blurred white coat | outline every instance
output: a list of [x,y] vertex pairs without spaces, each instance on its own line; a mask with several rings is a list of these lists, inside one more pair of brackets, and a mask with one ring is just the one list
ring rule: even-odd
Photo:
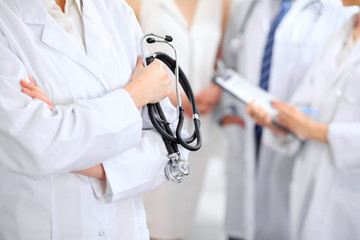
[[[233,237],[248,239],[266,239],[289,239],[288,203],[289,187],[294,158],[276,152],[265,146],[261,146],[257,177],[255,167],[255,147],[254,124],[245,111],[245,106],[228,96],[224,96],[222,103],[223,109],[223,115],[237,115],[245,120],[245,127],[231,125],[224,128],[229,141],[227,161],[227,196],[226,233]],[[336,7],[341,3],[331,3],[327,1],[320,1],[316,4],[311,0],[300,0],[293,3],[292,7],[277,29],[275,37],[269,87],[269,92],[282,101],[286,101],[297,87],[310,67],[318,51],[329,35],[345,20],[346,14]],[[224,57],[227,65],[234,68],[247,79],[257,85],[259,83],[263,53],[270,25],[275,15],[279,10],[280,0],[260,0],[255,3],[251,1],[235,2],[233,8],[232,22],[226,37],[224,51]],[[252,3],[256,4],[244,29],[242,36],[237,36],[241,25]],[[241,41],[234,41],[234,39],[241,39]]]
[[360,41],[352,43],[352,29],[355,21],[351,18],[339,31],[334,34],[323,49],[310,73],[292,98],[290,103],[299,106],[306,106],[318,110],[320,114],[312,116],[313,121],[329,124],[327,137],[329,144],[312,141],[306,141],[296,156],[291,191],[291,206],[292,240],[310,240],[314,239],[325,240],[360,239],[360,189],[359,185],[360,177],[360,153],[359,149],[360,135]]

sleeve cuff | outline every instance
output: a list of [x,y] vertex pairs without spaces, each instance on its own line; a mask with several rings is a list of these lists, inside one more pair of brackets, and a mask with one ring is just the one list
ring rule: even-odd
[[91,184],[94,192],[97,197],[105,202],[111,202],[111,192],[108,191],[108,181],[96,179],[96,178],[89,177],[90,181]]
[[288,156],[293,156],[299,151],[302,144],[299,140],[296,139],[293,135],[289,134],[287,134],[283,136],[275,136],[272,131],[264,127],[262,141],[264,145],[275,151],[285,155]]
[[167,181],[164,170],[165,165],[168,160],[167,153],[162,140],[158,133],[151,131],[143,131],[143,135],[139,145],[135,147],[123,152],[116,157],[103,163],[103,166],[106,173],[106,184],[96,181],[92,181],[93,187],[96,194],[99,198],[107,202],[120,200],[140,195],[146,192],[154,189]]

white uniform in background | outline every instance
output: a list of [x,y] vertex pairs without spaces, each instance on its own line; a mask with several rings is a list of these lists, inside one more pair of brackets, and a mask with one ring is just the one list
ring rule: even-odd
[[[222,0],[198,0],[195,15],[189,28],[182,14],[174,0],[141,0],[140,24],[144,33],[151,32],[162,35],[171,35],[174,39],[173,43],[177,50],[179,64],[189,80],[195,95],[206,88],[210,86],[221,37],[222,11]],[[158,238],[173,239],[182,238],[188,234],[192,225],[208,159],[218,153],[223,140],[218,134],[218,127],[214,122],[212,114],[201,115],[201,131],[203,139],[202,148],[197,152],[191,152],[189,161],[191,166],[191,174],[180,184],[171,184],[165,185],[144,196],[144,201],[150,233],[151,237]],[[173,52],[170,47],[163,44],[156,44],[148,46],[149,52],[162,51],[173,57]],[[192,119],[186,118],[187,123],[184,127],[191,134]]]
[[[342,6],[341,2],[333,3],[326,0],[320,1],[318,5],[308,5],[312,0],[302,0],[296,2],[282,23],[281,28],[277,32],[274,47],[271,77],[269,85],[269,92],[282,101],[288,101],[291,95],[303,80],[315,60],[317,55],[331,34],[338,29],[350,15]],[[286,240],[290,238],[289,223],[289,191],[292,173],[294,158],[275,151],[267,147],[263,140],[260,152],[256,192],[256,240]]]
[[[245,128],[238,126],[224,126],[225,131],[229,139],[227,162],[227,197],[226,232],[229,236],[247,239],[272,239],[276,240],[289,239],[288,198],[293,162],[292,158],[275,152],[263,145],[261,146],[257,178],[255,171],[255,134],[253,120],[248,116],[242,103],[237,103],[235,99],[227,95],[222,103],[224,110],[223,115],[237,114],[245,120]],[[269,84],[269,92],[285,102],[301,81],[308,70],[319,49],[328,37],[345,19],[345,13],[328,2],[322,1],[315,4],[313,0],[297,0],[293,5],[276,30]],[[241,22],[229,26],[224,49],[226,63],[235,69],[248,80],[258,85],[260,77],[263,52],[271,22],[279,10],[280,0],[259,0],[255,5],[245,27],[241,47],[234,48],[234,39],[240,28]],[[236,19],[243,19],[237,15],[246,16],[252,1],[245,1],[238,7],[234,6],[233,10],[237,13]]]
[[354,19],[350,19],[341,30],[334,34],[323,50],[306,79],[296,92],[290,103],[299,106],[308,106],[321,112],[311,117],[316,121],[329,124],[327,137],[329,144],[312,141],[306,141],[296,156],[291,191],[292,240],[331,240],[360,239],[360,152],[359,148],[360,132],[360,40],[354,43],[352,39],[352,30]]
[[[83,1],[82,15],[85,33],[86,53],[54,19],[39,0],[5,0],[0,2],[0,201],[0,240],[35,239],[39,240],[60,239],[78,239],[89,240],[103,238],[109,239],[138,240],[149,238],[141,196],[146,191],[151,190],[165,182],[164,167],[168,159],[166,150],[159,134],[154,131],[147,115],[147,110],[138,111],[129,94],[120,87],[128,83],[140,51],[141,31],[131,9],[122,1]],[[55,107],[51,112],[43,101],[34,100],[21,92],[20,79],[27,79],[29,73],[41,88],[47,93]],[[107,182],[68,172],[88,168],[102,162],[107,176]],[[163,100],[163,106],[170,119],[176,120],[176,112],[168,100]]]

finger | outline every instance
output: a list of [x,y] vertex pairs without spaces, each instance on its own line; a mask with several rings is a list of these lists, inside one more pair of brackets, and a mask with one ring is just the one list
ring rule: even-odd
[[273,108],[281,110],[281,109],[285,109],[289,107],[289,105],[285,103],[278,101],[272,101],[271,104]]
[[22,79],[20,83],[23,87],[30,90],[31,91],[37,92],[37,93],[42,95],[47,98],[47,94],[44,92],[38,87],[32,83],[30,83]]
[[38,87],[36,86],[33,91],[34,91],[42,95],[47,98],[48,98],[48,95],[42,90]]
[[260,106],[256,108],[256,118],[260,124],[265,126],[269,125],[269,124],[271,121],[271,115],[265,110],[261,107]]
[[272,106],[275,110],[276,109],[280,111],[288,114],[291,115],[292,113],[295,109],[295,107],[291,105],[281,102],[275,101],[272,102]]
[[262,117],[264,115],[264,111],[262,107],[258,106],[253,106],[253,110],[255,115],[258,117]]
[[48,98],[45,97],[41,94],[35,91],[27,89],[28,88],[22,88],[22,92],[29,96],[33,98],[35,98],[47,103],[49,102]]
[[26,88],[22,88],[22,90],[21,91],[27,95],[35,99],[38,99],[44,102],[49,105],[53,105],[52,104],[48,97],[41,94],[35,91],[30,90]]
[[155,63],[153,62],[158,62],[156,63],[159,68],[160,71],[159,72],[160,75],[164,77],[169,78],[171,81],[171,79],[166,66],[164,63],[159,60],[155,59],[151,64]]
[[294,118],[294,115],[290,113],[283,111],[279,111],[277,115],[277,117],[280,121],[280,119],[284,121],[289,121],[293,120],[292,121],[296,120],[296,118]]
[[263,120],[264,121],[266,119],[267,115],[268,114],[264,111],[261,110],[263,109],[259,109],[258,114],[259,118]]
[[35,99],[38,99],[42,101],[47,104],[50,108],[52,111],[53,106],[51,102],[48,97],[41,94],[37,92],[29,90],[29,89],[24,88],[23,87],[22,92]]
[[248,105],[247,103],[246,110],[250,116],[254,113],[254,108],[253,110],[254,105],[254,101],[250,102]]
[[21,91],[27,95],[33,98],[34,98],[35,94],[35,92],[30,90],[27,88],[22,88]]
[[289,127],[289,120],[286,114],[280,113],[277,116],[277,122],[284,126],[285,127]]
[[21,86],[30,90],[34,90],[35,92],[35,89],[38,87],[30,82],[28,82],[23,79],[21,79],[20,82]]
[[257,107],[253,105],[249,107],[250,115],[255,120],[259,118],[259,113],[257,108],[255,108]]
[[255,103],[255,101],[251,101],[248,105],[249,107],[253,108]]
[[29,78],[31,83],[35,85],[36,86],[38,85],[36,83],[30,75],[28,75]]
[[144,67],[143,63],[142,58],[141,56],[138,56],[136,65],[135,70],[135,71],[140,69]]
[[255,111],[254,107],[250,106],[248,108],[248,112],[249,116],[255,120],[256,120],[258,116],[257,115],[256,111]]

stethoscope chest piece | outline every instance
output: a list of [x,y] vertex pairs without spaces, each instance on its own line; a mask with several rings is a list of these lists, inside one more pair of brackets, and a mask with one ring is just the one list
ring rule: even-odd
[[184,177],[190,174],[190,163],[185,160],[181,159],[177,153],[174,153],[169,155],[169,157],[170,161],[168,161],[165,167],[165,173],[167,178],[172,181],[176,183],[180,183],[182,182]]

